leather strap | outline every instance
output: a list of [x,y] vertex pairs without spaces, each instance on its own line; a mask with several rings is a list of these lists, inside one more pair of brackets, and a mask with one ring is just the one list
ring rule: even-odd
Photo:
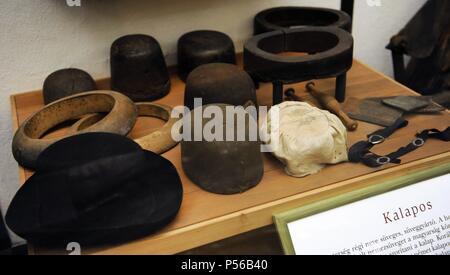
[[368,138],[368,142],[372,144],[372,145],[376,145],[382,143],[385,139],[389,137],[393,134],[399,129],[406,127],[408,125],[408,121],[402,118],[399,118],[392,125],[383,129],[378,130],[367,136]]
[[[356,163],[363,162],[367,154],[372,154],[370,151],[375,145],[383,143],[386,139],[392,135],[395,131],[408,125],[408,121],[402,118],[398,118],[395,123],[390,126],[376,131],[368,135],[366,141],[361,141],[355,144],[350,148],[349,153],[349,161]],[[369,159],[367,165],[371,166],[375,165],[372,160]]]
[[425,130],[417,134],[414,140],[407,145],[389,154],[382,156],[376,154],[369,151],[376,145],[382,143],[397,130],[407,126],[409,122],[400,117],[393,125],[386,128],[378,130],[368,136],[368,140],[359,142],[352,146],[349,151],[349,160],[352,162],[357,163],[361,162],[367,166],[375,168],[380,167],[389,163],[401,164],[400,156],[401,157],[423,146],[429,138],[441,140],[446,142],[450,141],[450,127],[443,131],[442,132],[436,129],[431,129]]

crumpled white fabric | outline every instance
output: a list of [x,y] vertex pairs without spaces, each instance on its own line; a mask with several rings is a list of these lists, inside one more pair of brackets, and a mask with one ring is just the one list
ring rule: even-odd
[[[295,177],[304,177],[319,172],[327,164],[334,164],[348,161],[347,144],[347,132],[345,127],[338,117],[327,111],[319,109],[303,102],[288,101],[271,108],[266,119],[261,128],[266,144],[269,144],[273,154],[282,162],[285,164],[285,172],[289,175]],[[279,124],[274,123],[271,118],[272,114],[277,106],[279,109]],[[277,139],[270,138],[272,132],[278,139],[279,143],[273,142]]]

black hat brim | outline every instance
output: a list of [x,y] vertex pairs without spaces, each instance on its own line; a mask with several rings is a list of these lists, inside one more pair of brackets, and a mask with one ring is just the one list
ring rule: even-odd
[[[6,217],[7,223],[12,230],[30,243],[49,246],[77,242],[83,245],[114,244],[146,236],[162,228],[175,218],[181,206],[183,191],[181,181],[175,168],[167,159],[148,151],[143,151],[142,171],[123,182],[123,187],[114,189],[114,193],[109,195],[107,201],[100,201],[90,209],[74,213],[65,213],[63,206],[60,214],[55,208],[52,215],[66,215],[67,219],[62,218],[60,222],[49,224],[45,222],[48,217],[42,217],[42,208],[48,207],[49,200],[59,200],[58,194],[65,196],[67,192],[42,192],[42,185],[49,184],[53,186],[68,178],[61,177],[64,173],[38,172],[30,178],[18,192],[10,205]],[[83,163],[89,159],[87,151],[93,149],[79,141],[87,139],[97,139],[115,151],[122,153],[134,148],[127,141],[114,135],[104,134],[99,135],[90,134],[63,142],[42,155],[48,160],[56,160],[64,156],[65,147],[70,146],[73,155],[79,155],[80,159],[74,158],[67,162],[71,165]],[[111,155],[106,149],[103,154],[91,153],[97,157]],[[67,168],[66,164],[57,166],[62,171]],[[77,183],[68,179],[69,185]],[[62,199],[61,204],[67,203],[67,199]]]

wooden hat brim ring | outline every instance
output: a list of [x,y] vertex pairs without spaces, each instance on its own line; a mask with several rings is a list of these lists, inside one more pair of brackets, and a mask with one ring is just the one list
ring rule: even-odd
[[287,7],[276,7],[261,11],[254,17],[254,34],[256,35],[267,32],[278,30],[290,29],[308,26],[337,27],[350,32],[352,23],[351,17],[345,12],[338,10],[324,8],[308,7],[299,7],[289,6]]
[[[48,105],[33,115],[20,125],[14,136],[12,145],[13,155],[20,165],[28,168],[32,168],[36,167],[36,161],[40,153],[52,144],[62,139],[72,135],[92,132],[105,132],[123,135],[127,135],[134,126],[137,118],[137,109],[133,102],[127,97],[117,92],[109,91],[91,91],[67,97],[56,101]],[[76,133],[70,133],[62,138],[44,139],[40,139],[44,134],[54,127],[66,121],[78,118],[84,115],[94,113],[107,113],[101,121]]]
[[[176,146],[179,142],[174,141],[171,135],[172,128],[179,119],[171,117],[172,108],[165,105],[146,102],[135,103],[138,111],[138,116],[153,117],[158,118],[166,122],[162,127],[145,136],[133,140],[140,145],[144,149],[158,154],[162,154]],[[104,118],[103,114],[98,113],[89,115],[75,123],[71,128],[71,132],[75,133],[81,131],[87,127],[94,125]]]
[[[245,43],[244,50],[244,68],[248,72],[255,82],[272,82],[274,86],[274,104],[278,104],[282,102],[283,96],[282,85],[296,83],[308,80],[337,77],[336,84],[336,99],[342,103],[345,99],[346,72],[351,68],[353,60],[353,37],[347,31],[334,27],[304,27],[296,29],[290,29],[270,32],[261,34],[253,37]],[[280,53],[292,52],[307,53],[306,55],[288,56],[280,55]]]

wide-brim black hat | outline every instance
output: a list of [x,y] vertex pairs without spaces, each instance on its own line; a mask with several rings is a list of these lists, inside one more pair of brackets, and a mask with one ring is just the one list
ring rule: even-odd
[[77,242],[82,245],[107,244],[122,242],[149,235],[172,221],[177,214],[181,205],[183,191],[181,182],[175,167],[166,159],[152,152],[143,150],[133,141],[123,136],[105,133],[89,133],[66,138],[49,147],[39,156],[37,172],[18,190],[6,214],[6,221],[11,230],[31,243],[46,245],[66,244],[70,242]]

